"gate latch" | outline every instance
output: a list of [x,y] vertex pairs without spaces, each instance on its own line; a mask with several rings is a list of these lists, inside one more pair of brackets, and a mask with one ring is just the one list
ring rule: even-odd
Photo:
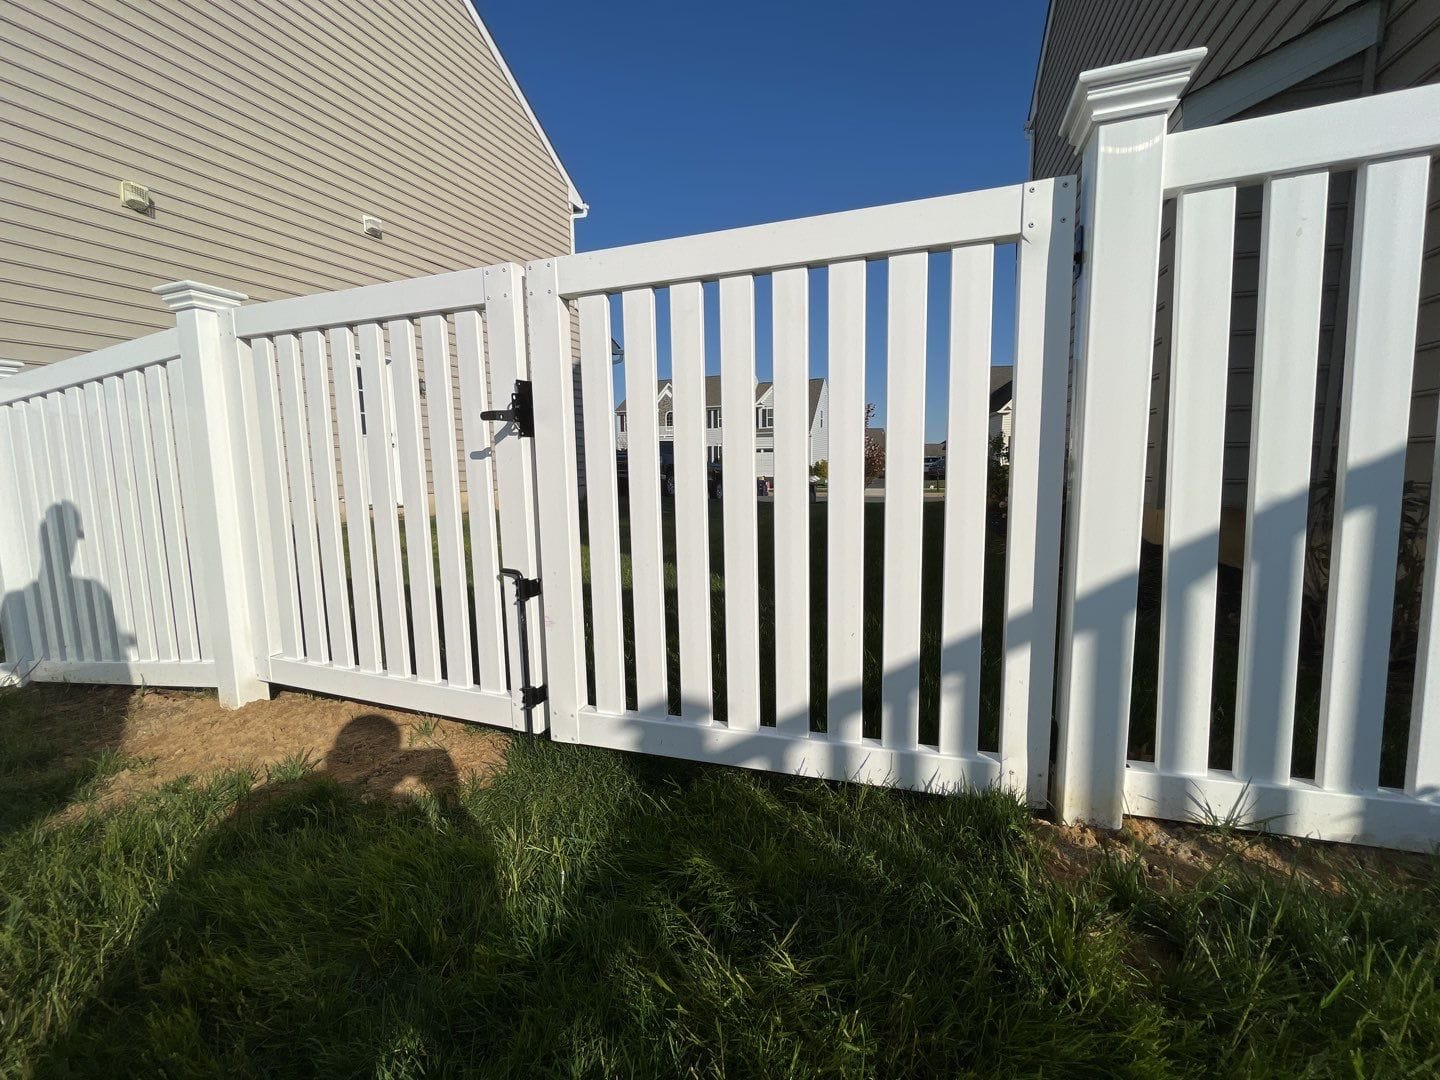
[[534,437],[534,412],[532,384],[529,380],[516,380],[510,403],[510,408],[503,410],[489,410],[481,412],[480,419],[484,421],[493,421],[513,423],[521,437]]

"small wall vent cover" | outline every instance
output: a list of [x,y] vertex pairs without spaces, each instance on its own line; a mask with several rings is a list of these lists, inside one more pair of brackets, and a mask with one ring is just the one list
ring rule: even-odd
[[148,188],[132,181],[121,181],[119,192],[120,200],[125,207],[139,212],[148,211],[152,205],[152,200]]
[[362,217],[362,228],[365,234],[377,238],[381,237],[383,229],[383,222],[377,217],[366,215]]

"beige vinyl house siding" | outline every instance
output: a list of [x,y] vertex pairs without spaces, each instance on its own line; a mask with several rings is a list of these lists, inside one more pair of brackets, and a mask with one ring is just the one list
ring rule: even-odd
[[[329,0],[310,3],[152,0],[141,8],[116,0],[0,0],[0,153],[8,168],[0,198],[0,357],[44,364],[173,325],[151,286],[187,276],[242,290],[259,301],[571,250],[571,189],[467,9],[467,0],[411,0],[401,5]],[[116,196],[122,178],[148,185],[156,206],[149,216],[125,210]],[[382,239],[361,233],[363,213],[385,221]]]

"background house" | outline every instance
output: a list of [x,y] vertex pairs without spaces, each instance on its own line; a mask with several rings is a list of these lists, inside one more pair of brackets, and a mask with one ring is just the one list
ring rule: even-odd
[[1012,429],[1013,399],[1013,366],[993,366],[990,371],[989,438],[991,444],[997,436],[1001,438],[1003,447],[1008,450],[1010,444]]
[[[1260,4],[1239,0],[1117,0],[1101,5],[1081,0],[1051,0],[1030,111],[1031,177],[1046,177],[1078,171],[1078,163],[1061,130],[1061,119],[1077,75],[1083,70],[1201,45],[1209,51],[1171,120],[1173,129],[1188,129],[1440,81],[1440,8],[1431,0],[1281,0]],[[1247,480],[1259,257],[1261,189],[1239,190],[1224,477],[1222,559],[1233,563],[1242,552],[1244,499]],[[1312,475],[1318,481],[1331,473],[1335,459],[1343,359],[1354,184],[1353,172],[1331,176]],[[1406,479],[1428,481],[1431,472],[1440,374],[1440,251],[1436,203],[1432,196],[1422,290]],[[1146,537],[1159,541],[1163,524],[1166,420],[1169,388],[1169,263],[1173,245],[1173,203],[1164,210],[1146,492]]]
[[[756,384],[752,421],[755,426],[756,448],[756,476],[774,476],[774,420],[773,383],[762,380]],[[811,465],[828,458],[828,381],[823,378],[809,379],[809,456]],[[721,381],[717,374],[705,378],[705,402],[706,420],[705,443],[708,461],[717,462],[721,459],[721,439],[724,420],[721,407]],[[655,407],[662,457],[670,454],[663,444],[673,443],[675,427],[672,404],[673,388],[672,380],[662,379],[657,382]],[[628,449],[628,401],[622,401],[616,409],[616,449]]]

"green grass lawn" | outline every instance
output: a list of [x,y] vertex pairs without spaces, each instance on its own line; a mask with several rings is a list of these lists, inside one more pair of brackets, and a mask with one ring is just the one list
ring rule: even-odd
[[[471,783],[452,798],[370,803],[297,760],[262,779],[240,771],[180,782],[116,806],[97,799],[121,763],[112,756],[77,763],[27,733],[44,698],[29,690],[0,695],[0,1075],[485,1076],[1434,1075],[1440,1050],[1440,872],[1422,860],[1405,873],[1357,870],[1328,890],[1227,857],[1186,886],[1171,885],[1121,853],[1062,876],[1019,805],[1001,794],[937,797],[711,768],[517,738],[504,769],[487,787]],[[59,823],[35,824],[37,808],[70,805]]]

